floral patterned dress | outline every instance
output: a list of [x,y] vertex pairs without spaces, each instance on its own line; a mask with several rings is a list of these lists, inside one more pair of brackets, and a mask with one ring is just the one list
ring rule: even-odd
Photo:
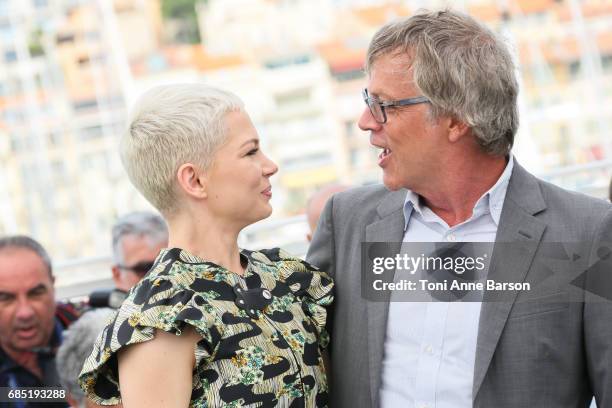
[[289,256],[283,250],[241,251],[242,262],[248,264],[243,277],[180,249],[174,248],[162,251],[148,275],[132,290],[115,317],[99,336],[92,352],[85,363],[79,380],[88,397],[99,404],[116,404],[120,402],[117,353],[122,347],[154,339],[155,329],[179,335],[189,325],[203,338],[196,344],[190,407],[326,407],[328,398],[328,386],[320,351],[329,344],[326,330],[326,309],[332,302],[333,283],[329,276],[303,261]]

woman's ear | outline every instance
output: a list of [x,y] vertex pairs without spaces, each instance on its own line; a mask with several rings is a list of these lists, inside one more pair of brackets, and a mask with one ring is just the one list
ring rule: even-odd
[[199,167],[191,163],[185,163],[179,167],[176,174],[179,185],[184,192],[189,196],[200,199],[207,198],[207,183],[206,177],[200,169]]

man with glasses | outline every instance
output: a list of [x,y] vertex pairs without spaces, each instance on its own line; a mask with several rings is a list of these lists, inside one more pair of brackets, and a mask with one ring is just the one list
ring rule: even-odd
[[[380,150],[378,164],[382,170],[384,184],[359,188],[336,194],[329,200],[319,222],[306,260],[331,274],[336,282],[336,300],[331,331],[331,407],[413,407],[422,408],[513,407],[564,408],[586,406],[594,394],[599,407],[612,407],[612,303],[591,291],[601,284],[610,289],[612,264],[605,274],[590,275],[591,266],[609,262],[612,239],[612,207],[604,201],[569,192],[539,180],[522,168],[510,152],[518,128],[517,85],[514,62],[505,44],[491,30],[468,16],[448,10],[422,13],[384,26],[373,37],[366,56],[367,88],[362,92],[365,105],[358,126],[370,134],[370,143]],[[368,298],[360,274],[371,273],[361,263],[363,242],[414,243],[474,242],[495,243],[487,279],[506,282],[527,283],[538,290],[485,292],[481,302],[393,302],[395,294],[387,293],[376,301]],[[576,251],[573,256],[550,250],[555,242],[571,243]]]
[[159,215],[149,212],[133,212],[119,218],[112,228],[112,239],[113,261],[112,272],[113,280],[117,289],[127,293],[132,287],[142,279],[152,266],[161,249],[166,247],[168,242],[168,232],[166,224]]

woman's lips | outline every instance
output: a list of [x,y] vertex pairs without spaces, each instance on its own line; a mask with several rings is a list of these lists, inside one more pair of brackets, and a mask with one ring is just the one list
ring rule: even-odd
[[266,188],[263,192],[262,190],[262,194],[268,198],[271,198],[272,196],[272,192],[271,187]]

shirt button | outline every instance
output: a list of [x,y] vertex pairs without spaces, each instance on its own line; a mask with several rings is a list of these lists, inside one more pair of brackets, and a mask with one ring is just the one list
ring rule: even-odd
[[456,240],[456,236],[453,234],[449,234],[446,239],[451,242],[457,241]]
[[[431,345],[427,345],[424,349],[424,351],[428,354],[433,354],[433,347]],[[426,406],[425,404],[424,406]]]

